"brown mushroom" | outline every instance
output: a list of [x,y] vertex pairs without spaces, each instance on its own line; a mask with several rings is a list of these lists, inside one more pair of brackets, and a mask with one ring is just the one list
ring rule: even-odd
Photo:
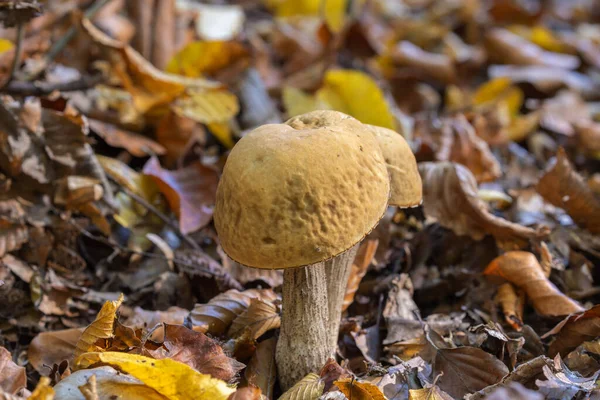
[[[327,280],[332,278],[332,272],[354,257],[346,253],[376,226],[386,209],[390,192],[390,181],[384,160],[375,137],[363,124],[344,114],[321,111],[294,118],[286,123],[262,126],[249,133],[237,143],[228,157],[218,189],[214,218],[223,250],[235,261],[250,267],[272,269],[284,269],[282,325],[276,353],[280,382],[285,389],[290,387],[309,372],[317,372],[335,352],[335,344],[330,338]],[[337,287],[347,282],[347,277],[338,282]]]

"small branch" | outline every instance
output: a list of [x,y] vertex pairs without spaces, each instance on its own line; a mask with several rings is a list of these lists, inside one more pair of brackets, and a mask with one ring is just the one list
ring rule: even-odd
[[201,250],[200,246],[189,237],[182,232],[179,227],[178,224],[147,201],[142,197],[133,192],[125,187],[120,187],[121,190],[130,197],[137,202],[159,217],[163,222],[169,226],[189,245],[196,250]]
[[17,24],[17,35],[15,47],[15,52],[11,68],[9,75],[7,79],[3,84],[3,88],[7,87],[13,80],[20,66],[21,62],[22,44],[23,44],[24,34],[25,30],[23,21],[19,20]]
[[[31,81],[37,79],[40,75],[54,59],[66,46],[74,37],[77,32],[77,26],[73,26],[52,46],[38,67],[27,76],[24,80]],[[102,7],[109,3],[112,0],[98,0],[84,12],[84,18],[90,19],[94,17]]]
[[15,95],[28,96],[43,96],[51,93],[55,91],[63,92],[67,92],[83,90],[87,90],[102,82],[104,78],[100,75],[96,75],[92,76],[84,76],[80,79],[67,82],[56,83],[38,82],[14,81],[11,82],[0,90],[2,92]]

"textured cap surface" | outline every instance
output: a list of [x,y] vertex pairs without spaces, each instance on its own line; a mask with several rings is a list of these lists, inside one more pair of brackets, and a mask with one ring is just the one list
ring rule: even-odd
[[297,117],[284,124],[264,125],[247,134],[233,148],[228,158],[218,187],[214,219],[222,247],[232,259],[247,266],[272,269],[305,266],[329,259],[345,251],[358,242],[376,226],[386,209],[390,190],[389,179],[384,160],[375,138],[365,125],[344,114],[330,111],[321,111]]
[[370,125],[365,125],[369,127],[374,134],[378,142],[385,160],[391,181],[391,195],[389,204],[401,207],[411,207],[419,205],[422,201],[422,182],[419,173],[415,157],[409,145],[401,134],[386,128]]

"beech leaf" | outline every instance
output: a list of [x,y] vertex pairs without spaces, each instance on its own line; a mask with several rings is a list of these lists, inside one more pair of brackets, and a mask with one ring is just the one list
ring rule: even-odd
[[254,354],[251,359],[245,372],[245,379],[248,384],[253,385],[259,388],[264,396],[268,399],[273,399],[273,390],[275,383],[277,374],[275,360],[276,338],[269,338],[259,343]]
[[487,209],[486,203],[478,197],[477,184],[473,174],[465,167],[459,164],[444,162],[427,162],[418,164],[423,183],[423,201],[425,214],[429,217],[435,218],[441,225],[452,230],[459,235],[466,235],[480,241],[487,233],[501,240],[529,239],[544,236],[547,232],[543,229],[535,230],[506,220],[491,214]]
[[122,293],[117,301],[106,301],[93,322],[85,328],[76,345],[74,355],[75,359],[84,353],[96,351],[102,351],[102,349],[95,344],[100,339],[107,339],[113,337],[115,322],[117,315],[117,311],[123,300],[123,296]]
[[510,282],[516,286],[524,290],[536,311],[541,315],[546,316],[561,316],[570,314],[576,312],[583,311],[583,308],[576,302],[568,297],[557,289],[546,277],[541,266],[534,255],[530,252],[518,251],[510,251],[494,259],[487,267],[484,272],[485,275],[490,275],[499,276]]
[[588,310],[578,312],[568,316],[542,337],[544,338],[554,335],[557,336],[550,346],[548,353],[552,358],[558,354],[565,356],[580,345],[585,342],[593,340],[600,336],[600,305],[596,305]]
[[64,359],[72,363],[77,345],[82,334],[84,328],[74,328],[72,329],[45,332],[39,333],[32,341],[27,352],[29,362],[37,372],[43,375],[48,375],[51,369],[54,364],[60,364]]
[[434,385],[428,388],[420,389],[413,389],[409,390],[409,400],[452,400],[452,398],[438,387]]
[[325,384],[316,373],[310,373],[297,383],[280,397],[279,400],[315,400],[322,395]]
[[358,381],[354,378],[345,378],[334,382],[334,385],[338,387],[341,392],[349,399],[362,400],[385,400],[386,398],[377,386],[369,382]]
[[250,304],[246,310],[236,317],[229,330],[228,336],[232,337],[236,337],[242,334],[245,329],[249,329],[253,338],[258,339],[265,333],[270,330],[279,328],[281,323],[281,318],[276,305],[258,298],[252,298]]
[[379,241],[377,239],[373,240],[366,240],[361,243],[354,260],[347,285],[342,308],[343,313],[353,303],[355,295],[364,276],[365,276],[372,261],[375,256],[378,246]]
[[0,389],[11,394],[15,394],[20,389],[26,387],[27,383],[27,378],[25,368],[17,365],[13,362],[11,353],[5,347],[0,347]]

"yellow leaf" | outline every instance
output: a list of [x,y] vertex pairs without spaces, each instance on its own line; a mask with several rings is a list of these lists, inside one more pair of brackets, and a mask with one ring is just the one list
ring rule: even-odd
[[297,383],[280,397],[279,400],[315,400],[322,395],[325,385],[318,375],[313,373],[310,373]]
[[9,40],[2,38],[0,38],[0,54],[1,54],[12,49],[14,46],[14,44]]
[[247,57],[248,53],[246,49],[239,43],[234,41],[196,41],[187,45],[174,56],[167,65],[166,70],[167,72],[195,78],[200,77],[206,74],[212,74],[224,68],[243,57]]
[[50,387],[50,379],[47,377],[41,377],[35,389],[32,393],[28,400],[53,400],[55,396],[54,395],[55,393],[52,387]]
[[462,89],[455,85],[449,85],[446,89],[445,98],[445,102],[447,109],[452,110],[456,110],[465,107],[469,104],[468,97]]
[[518,116],[512,120],[510,124],[506,129],[508,139],[512,141],[517,142],[525,139],[531,133],[536,129],[539,123],[540,119],[540,114],[536,112],[533,112],[526,115]]
[[523,92],[519,88],[512,85],[512,81],[508,78],[502,77],[493,79],[481,85],[473,95],[472,101],[475,106],[489,105],[491,103],[501,103],[500,106],[505,107],[511,117],[516,117],[523,102],[524,96]]
[[324,19],[330,29],[334,32],[339,32],[343,27],[346,20],[346,11],[350,0],[265,0],[266,5],[272,9],[277,17],[286,17],[307,16],[320,17]]
[[232,133],[229,124],[221,122],[214,122],[206,125],[210,131],[222,144],[228,148],[232,148],[234,144],[232,137]]
[[95,351],[102,351],[103,349],[97,346],[96,343],[99,339],[107,339],[113,337],[114,324],[116,313],[123,300],[123,296],[122,293],[117,301],[107,301],[100,310],[96,318],[83,332],[77,343],[74,354],[75,358],[84,353]]
[[134,377],[170,400],[226,400],[235,390],[228,387],[225,382],[200,373],[185,364],[167,358],[160,360],[133,354],[114,352],[84,353],[75,360],[75,364],[80,370],[99,363],[109,365]]
[[282,90],[282,99],[289,118],[291,117],[303,114],[319,109],[319,103],[315,97],[299,89],[292,87],[284,86]]
[[239,110],[238,98],[233,94],[224,90],[196,90],[188,92],[188,96],[177,99],[172,108],[174,112],[181,116],[184,116],[193,120],[204,124],[216,122],[225,122],[237,114]]
[[348,399],[359,400],[386,400],[385,396],[377,386],[369,382],[360,382],[352,378],[346,378],[333,382]]
[[374,80],[368,75],[360,71],[339,69],[328,71],[324,78],[324,86],[317,91],[316,98],[329,105],[331,109],[349,114],[364,123],[384,127],[391,129],[395,129],[393,116],[386,101],[383,93]]
[[409,390],[409,400],[452,400],[451,396],[444,392],[436,386],[433,386],[429,388],[417,389],[413,389]]
[[555,35],[552,31],[543,26],[528,27],[520,25],[515,25],[507,28],[512,32],[528,40],[546,50],[554,52],[566,52],[567,48],[562,40]]

